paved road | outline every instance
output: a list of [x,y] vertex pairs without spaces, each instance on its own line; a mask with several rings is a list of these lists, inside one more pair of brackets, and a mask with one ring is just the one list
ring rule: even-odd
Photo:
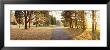
[[57,28],[53,31],[51,40],[70,40],[73,39],[69,36],[68,35],[68,34],[63,31],[62,28]]

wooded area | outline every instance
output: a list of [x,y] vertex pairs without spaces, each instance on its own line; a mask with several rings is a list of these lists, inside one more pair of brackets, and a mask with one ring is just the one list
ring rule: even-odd
[[[99,36],[100,38],[99,34],[100,36],[100,29],[98,29],[99,31],[98,30],[98,35],[96,34],[97,32],[97,26],[100,26],[97,24],[98,22],[97,18],[98,19],[99,18],[96,13],[98,10],[55,10],[56,11],[61,11],[61,15],[60,13],[61,17],[61,20],[57,20],[57,17],[56,17],[52,15],[50,15],[50,12],[55,11],[53,10],[11,10],[11,14],[10,12],[11,16],[11,21],[10,21],[12,29],[13,29],[13,28],[15,24],[17,28],[19,31],[19,28],[23,27],[24,30],[32,29],[33,26],[36,26],[33,28],[46,27],[55,26],[55,27],[51,27],[54,28],[53,31],[52,30],[51,34],[55,29],[56,26],[57,27],[59,21],[59,23],[63,23],[63,25],[59,25],[58,27],[64,26],[63,27],[63,28],[67,28],[68,26],[69,29],[73,29],[73,32],[75,32],[74,28],[75,29],[76,29],[80,31],[81,29],[82,33],[89,28],[86,27],[88,27],[87,23],[91,23],[86,21],[89,19],[85,18],[87,17],[86,14],[87,14],[86,11],[88,11],[92,14],[88,14],[93,17],[91,18],[92,22],[92,27],[91,25],[92,29],[91,27],[92,35],[91,33],[92,39],[93,40],[100,39]],[[67,31],[70,32],[72,31]],[[36,31],[38,31],[37,29]],[[63,31],[65,31],[64,29]]]
[[[51,16],[50,16],[48,11],[34,11],[30,10],[26,11],[17,10],[16,12],[15,10],[15,15],[12,17],[16,17],[11,20],[16,19],[10,23],[14,25],[15,24],[15,25],[19,24],[19,28],[20,28],[20,24],[25,25],[24,29],[25,27],[25,29],[30,28],[30,24],[33,23],[33,25],[36,25],[36,27],[39,26],[49,26],[49,24],[54,25],[56,24],[56,20],[55,17]],[[28,23],[29,26],[27,26]],[[17,22],[15,22],[15,21],[16,21]]]

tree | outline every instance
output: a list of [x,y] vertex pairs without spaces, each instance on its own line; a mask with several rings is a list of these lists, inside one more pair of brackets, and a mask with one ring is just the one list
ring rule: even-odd
[[73,28],[75,26],[76,29],[77,27],[77,12],[76,11],[78,10],[75,10],[71,11],[64,11],[63,10],[62,15],[67,23],[68,21],[69,23],[70,28]]
[[83,20],[82,18],[83,22],[83,30],[87,29],[86,28],[85,18],[85,14],[83,10],[82,13],[83,15],[82,16]]
[[31,20],[35,19],[34,18],[32,19],[33,10],[32,12],[30,9],[29,14],[29,18],[27,22],[29,22],[29,27],[30,29]]
[[57,18],[53,17],[54,25],[56,25],[56,19]]
[[17,22],[15,17],[15,13],[12,9],[10,12],[10,24],[15,25],[17,25]]
[[39,25],[43,24],[43,26],[49,25],[49,22],[48,24],[49,20],[47,19],[49,19],[48,15],[49,17],[49,11],[40,10],[36,10],[34,13],[36,16],[36,28],[38,24]]
[[22,20],[23,16],[23,12],[20,10],[16,10],[15,12],[15,16],[16,20],[19,25],[19,29],[20,28],[20,24],[23,24],[23,18]]
[[93,33],[92,39],[95,40],[96,39],[95,35],[96,31],[96,16],[95,12],[97,11],[93,10],[92,11],[92,35]]
[[81,27],[84,31],[86,29],[85,25],[86,27],[85,22],[85,17],[84,13],[85,15],[84,10],[81,10],[81,15],[80,13],[81,19]]
[[54,25],[53,16],[51,16],[51,25]]
[[71,11],[63,11],[62,14],[63,18],[64,16],[65,21],[69,22],[70,24],[70,28],[72,28],[71,24],[72,26],[72,22],[71,15],[72,15]]
[[25,10],[24,12],[25,22],[25,29],[27,29],[27,17],[29,12]]
[[20,10],[22,13],[22,17],[23,15],[25,22],[24,20],[25,25],[25,29],[27,29],[27,23],[29,22],[28,18],[29,14],[29,11],[27,10],[22,10],[24,11]]

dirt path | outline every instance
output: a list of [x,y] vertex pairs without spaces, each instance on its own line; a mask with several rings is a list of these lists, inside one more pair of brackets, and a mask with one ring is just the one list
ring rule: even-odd
[[65,32],[64,31],[64,30],[60,28],[55,28],[57,29],[53,29],[55,30],[53,31],[51,40],[71,40],[72,38]]

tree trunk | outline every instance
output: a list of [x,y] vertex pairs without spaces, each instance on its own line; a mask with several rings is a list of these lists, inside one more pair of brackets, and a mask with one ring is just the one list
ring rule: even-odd
[[38,22],[36,17],[36,22],[35,23],[37,28],[37,26]]
[[84,11],[82,11],[82,15],[83,25],[83,30],[85,30],[85,22]]
[[70,24],[70,28],[72,28],[72,20],[71,18],[69,22]]
[[79,29],[78,28],[77,23],[78,20],[76,14],[77,16],[78,12],[77,14],[75,10],[75,20],[74,18],[75,22],[75,28]]
[[30,27],[30,23],[31,19],[30,21],[31,16],[31,12],[29,12],[29,29]]
[[96,22],[95,18],[96,20],[95,12],[96,11],[92,10],[92,35],[93,33],[92,39],[95,40],[96,39],[95,35],[96,29],[95,30],[96,26]]
[[27,11],[25,11],[25,29],[27,29]]
[[20,27],[20,17],[19,19],[19,29]]

